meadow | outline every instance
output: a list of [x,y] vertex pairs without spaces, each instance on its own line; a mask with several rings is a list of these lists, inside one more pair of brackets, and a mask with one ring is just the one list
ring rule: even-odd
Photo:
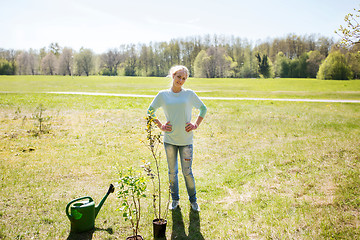
[[[360,239],[360,103],[324,103],[257,101],[206,100],[208,113],[202,125],[196,130],[194,144],[195,153],[193,167],[201,212],[197,215],[190,211],[183,177],[180,172],[180,210],[168,214],[167,239]],[[145,94],[155,95],[159,90],[170,87],[170,80],[163,78],[118,77],[0,76],[0,176],[1,180],[0,205],[0,239],[124,239],[132,234],[129,223],[123,220],[116,193],[110,195],[97,216],[95,231],[79,236],[70,235],[70,222],[65,213],[66,204],[77,197],[91,196],[98,204],[105,194],[110,183],[116,183],[119,169],[131,166],[140,170],[144,160],[151,160],[151,155],[140,140],[146,138],[144,117],[152,98],[52,94],[48,92],[83,92]],[[240,97],[338,99],[360,100],[360,81],[324,81],[312,79],[189,79],[185,86],[196,91],[203,97]],[[152,223],[153,215],[150,196],[143,201],[143,214],[139,233],[146,239],[152,239]],[[164,184],[167,178],[167,164],[163,154],[161,168]],[[42,132],[39,132],[39,112],[43,113]],[[163,119],[164,115],[160,110],[158,116]]]

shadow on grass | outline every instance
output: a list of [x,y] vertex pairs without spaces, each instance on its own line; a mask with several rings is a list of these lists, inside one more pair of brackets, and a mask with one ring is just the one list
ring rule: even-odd
[[111,227],[106,229],[98,228],[97,227],[94,229],[86,232],[80,233],[72,233],[71,231],[67,239],[68,240],[91,240],[95,231],[105,231],[109,233],[109,234],[113,234],[113,229]]
[[188,230],[188,235],[186,235],[184,222],[183,220],[183,216],[180,208],[176,208],[178,209],[172,211],[172,219],[173,223],[171,239],[198,240],[204,240],[204,238],[200,231],[200,218],[199,213],[191,210],[189,216],[190,222]]

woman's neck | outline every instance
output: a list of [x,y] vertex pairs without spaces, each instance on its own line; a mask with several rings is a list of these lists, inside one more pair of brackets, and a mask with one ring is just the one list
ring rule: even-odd
[[172,86],[171,90],[175,93],[179,93],[182,89],[181,87],[179,88]]

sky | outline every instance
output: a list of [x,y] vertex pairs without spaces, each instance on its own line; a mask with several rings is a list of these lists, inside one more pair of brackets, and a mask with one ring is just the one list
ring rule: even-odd
[[213,35],[234,36],[254,42],[280,37],[285,37],[289,34],[294,34],[302,36],[316,34],[327,37],[332,37],[336,41],[341,38],[333,32],[341,25],[345,25],[344,18],[347,13],[354,12],[354,8],[360,8],[360,0],[216,0],[117,0],[0,0],[0,48],[20,50],[37,49],[47,47],[52,43],[57,43],[62,47],[70,47],[77,51],[82,47],[91,49],[96,53],[105,53],[108,49],[117,48],[123,44],[135,44],[168,41],[175,39],[198,36]]

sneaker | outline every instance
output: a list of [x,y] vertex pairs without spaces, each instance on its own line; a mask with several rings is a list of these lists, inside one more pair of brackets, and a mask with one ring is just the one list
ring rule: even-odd
[[191,208],[193,211],[200,212],[200,208],[198,204],[196,203],[198,202],[194,202],[192,203],[191,204]]
[[173,200],[171,205],[169,207],[170,210],[173,210],[177,208],[178,206],[179,208],[179,201],[177,200]]

